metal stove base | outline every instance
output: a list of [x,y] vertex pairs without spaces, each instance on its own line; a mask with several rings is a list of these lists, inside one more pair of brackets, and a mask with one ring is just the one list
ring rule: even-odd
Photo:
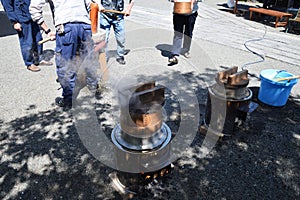
[[160,146],[154,149],[140,150],[138,151],[134,148],[130,149],[122,145],[118,142],[117,137],[119,137],[119,130],[117,125],[112,132],[111,137],[112,141],[115,145],[114,152],[115,150],[114,156],[115,155],[114,159],[116,164],[115,168],[120,171],[132,173],[140,173],[151,172],[159,170],[165,167],[171,163],[171,153],[170,143],[172,134],[170,128],[163,122],[161,130],[166,134],[166,138]]

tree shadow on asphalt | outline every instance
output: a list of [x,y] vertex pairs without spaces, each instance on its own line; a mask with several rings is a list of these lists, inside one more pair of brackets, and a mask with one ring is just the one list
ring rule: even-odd
[[[300,118],[299,114],[299,97],[290,98],[285,107],[275,108],[262,104],[257,99],[257,88],[250,88],[254,91],[253,101],[260,103],[258,109],[249,115],[245,124],[236,128],[231,137],[221,138],[211,153],[204,158],[199,157],[204,135],[197,133],[191,146],[185,151],[183,156],[174,163],[174,168],[170,174],[145,185],[139,185],[138,193],[131,198],[134,199],[235,199],[258,199],[262,198],[273,199],[298,199],[300,194],[299,179]],[[110,185],[109,173],[115,171],[95,159],[83,145],[77,132],[71,113],[54,109],[20,117],[7,123],[1,121],[0,153],[1,151],[0,180],[1,190],[0,199],[123,199],[123,196],[116,192]],[[186,85],[182,84],[180,89],[193,88],[199,103],[200,114],[204,114],[207,93],[206,86],[200,84],[205,78],[192,72],[183,74],[190,84]],[[95,102],[99,124],[108,121],[102,114],[111,110],[111,104],[102,104],[103,97]],[[175,108],[176,99],[171,91],[166,94],[169,98],[165,109],[171,113]],[[167,117],[166,122],[175,132],[181,118],[173,120]],[[172,80],[177,76],[171,73],[161,75]],[[104,130],[109,138],[111,126],[107,125]],[[199,126],[202,118],[200,117]]]
[[[77,199],[81,198],[88,199],[101,194],[102,188],[101,183],[105,185],[105,179],[103,175],[107,173],[107,169],[99,162],[95,161],[81,143],[69,113],[65,113],[55,110],[48,110],[50,111],[41,112],[13,120],[9,124],[5,124],[1,131],[5,135],[1,141],[1,168],[0,172],[1,182],[1,190],[0,195],[1,199],[45,199],[49,198],[54,199]],[[96,177],[97,183],[92,182]]]
[[47,49],[43,50],[43,59],[47,61],[49,61],[53,58],[54,58],[55,53],[54,50],[50,49]]
[[[259,108],[249,115],[245,124],[240,127],[236,127],[231,137],[223,137],[210,155],[203,159],[199,158],[198,142],[194,143],[192,154],[180,159],[175,165],[178,169],[174,171],[177,177],[179,171],[185,174],[189,174],[184,181],[180,183],[188,195],[189,199],[193,197],[192,194],[198,197],[212,199],[218,199],[222,198],[229,199],[279,199],[283,198],[290,199],[294,199],[299,198],[300,192],[300,186],[297,180],[299,179],[299,156],[300,144],[299,135],[300,125],[299,127],[300,118],[298,114],[300,104],[299,97],[290,97],[286,105],[280,108],[266,105],[257,100],[258,88],[251,88],[254,94],[252,100],[259,104]],[[196,187],[188,187],[193,184]]]

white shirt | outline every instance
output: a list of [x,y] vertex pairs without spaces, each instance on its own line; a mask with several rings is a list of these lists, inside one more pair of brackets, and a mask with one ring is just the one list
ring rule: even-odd
[[46,2],[53,2],[54,6],[54,16],[55,26],[61,24],[76,22],[80,22],[90,24],[89,10],[89,6],[91,2],[91,0],[31,0],[31,3],[29,9],[30,12],[33,20],[40,24],[44,21],[43,14],[43,6],[44,6]]

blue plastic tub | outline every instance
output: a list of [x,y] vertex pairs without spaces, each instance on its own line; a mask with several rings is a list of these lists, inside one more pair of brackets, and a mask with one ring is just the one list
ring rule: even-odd
[[261,71],[260,75],[261,81],[261,85],[259,90],[258,99],[262,102],[268,105],[275,106],[284,106],[286,103],[290,94],[292,88],[298,81],[298,79],[291,79],[293,80],[280,81],[278,82],[273,79],[295,76],[294,75],[284,70],[267,69],[262,71]]

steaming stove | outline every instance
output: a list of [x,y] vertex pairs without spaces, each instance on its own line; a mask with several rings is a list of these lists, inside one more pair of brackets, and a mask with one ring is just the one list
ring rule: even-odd
[[[234,67],[218,72],[216,75],[216,83],[209,87],[208,90],[209,96],[208,94],[207,103],[205,116],[204,123],[204,131],[209,127],[217,134],[221,136],[227,135],[231,135],[237,125],[241,125],[244,121],[245,122],[248,114],[255,110],[258,105],[251,101],[252,96],[252,92],[247,86],[249,83],[248,75],[248,71],[245,70],[238,72],[238,67]],[[225,108],[226,108],[226,113],[221,111]],[[213,115],[212,112],[219,113]]]
[[111,138],[115,146],[116,168],[122,171],[134,173],[144,173],[156,171],[170,165],[170,142],[172,133],[168,125],[163,122],[162,105],[163,107],[165,99],[164,94],[164,87],[156,86],[154,81],[149,83],[141,84],[137,86],[121,89],[118,94],[121,107],[120,119],[120,123],[115,126],[111,134]]

